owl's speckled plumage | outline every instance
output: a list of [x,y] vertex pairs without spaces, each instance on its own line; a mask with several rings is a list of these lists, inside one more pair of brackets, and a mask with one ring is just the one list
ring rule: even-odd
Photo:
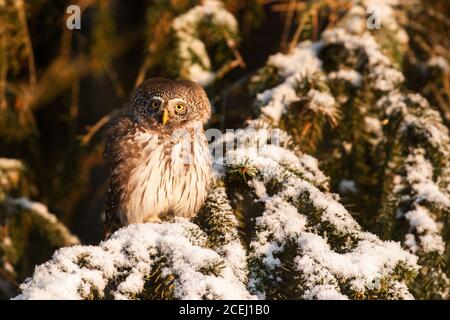
[[172,216],[193,217],[205,201],[211,176],[211,165],[208,145],[202,126],[209,118],[211,111],[209,101],[203,89],[198,84],[188,81],[178,81],[161,78],[155,78],[146,81],[137,88],[131,102],[131,108],[129,113],[112,121],[107,127],[106,134],[105,161],[109,170],[109,182],[107,196],[104,237],[108,236],[117,229],[128,224],[162,220]]

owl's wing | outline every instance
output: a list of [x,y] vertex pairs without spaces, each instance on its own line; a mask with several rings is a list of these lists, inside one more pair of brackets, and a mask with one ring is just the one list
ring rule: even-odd
[[105,143],[104,158],[109,174],[109,178],[106,199],[106,207],[103,234],[104,239],[108,238],[111,234],[122,226],[119,209],[119,203],[121,195],[121,188],[123,188],[127,181],[122,181],[120,173],[123,165],[127,158],[126,153],[125,141],[130,132],[133,130],[133,120],[128,116],[122,116],[111,121],[107,126],[105,132]]

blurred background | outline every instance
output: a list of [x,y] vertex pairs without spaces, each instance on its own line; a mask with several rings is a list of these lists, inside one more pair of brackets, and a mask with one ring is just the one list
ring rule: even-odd
[[[0,297],[6,297],[16,290],[16,285],[32,272],[34,265],[46,261],[57,247],[71,243],[96,244],[100,241],[105,198],[106,173],[103,163],[102,129],[106,122],[123,111],[134,88],[145,79],[156,76],[175,78],[192,78],[177,50],[182,32],[177,28],[176,19],[203,1],[198,0],[136,1],[104,0],[55,1],[35,0],[0,0],[0,202],[0,238],[3,242],[0,248]],[[349,7],[350,0],[247,0],[224,0],[223,5],[238,21],[238,29],[216,26],[208,27],[208,21],[202,21],[203,27],[195,25],[194,33],[205,44],[213,74],[203,83],[213,104],[214,116],[208,126],[222,129],[239,127],[254,112],[249,108],[252,98],[243,85],[255,71],[262,67],[270,55],[279,52],[287,53],[299,40],[317,40],[324,29],[338,22]],[[440,112],[447,127],[450,123],[450,89],[449,72],[431,68],[430,58],[441,64],[450,62],[450,1],[408,1],[408,9],[398,11],[398,20],[409,36],[409,47],[400,62],[408,88],[424,95]],[[28,211],[52,212],[62,224],[51,227],[58,230],[50,241],[40,239],[53,232],[41,226],[41,222]],[[80,29],[69,30],[65,24],[70,15],[65,10],[70,5],[78,5],[81,14]],[[40,206],[25,199],[37,201],[47,207]],[[5,241],[14,241],[14,250]],[[24,200],[11,203],[12,198]],[[26,212],[17,216],[17,210]]]

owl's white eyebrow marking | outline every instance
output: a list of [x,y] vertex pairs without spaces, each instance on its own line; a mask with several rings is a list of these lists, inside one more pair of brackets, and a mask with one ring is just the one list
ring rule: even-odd
[[164,100],[162,97],[158,96],[152,96],[151,99],[155,99],[163,102]]
[[180,102],[182,103],[186,103],[183,99],[179,98],[173,98],[175,99],[170,99],[169,102],[172,103]]

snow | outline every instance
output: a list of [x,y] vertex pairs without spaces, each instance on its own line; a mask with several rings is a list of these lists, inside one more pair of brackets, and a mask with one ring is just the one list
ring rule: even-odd
[[[438,227],[435,221],[431,218],[431,214],[428,209],[417,205],[414,210],[408,211],[405,215],[405,217],[408,221],[412,230],[415,230],[418,234],[419,239],[423,252],[437,252],[441,254],[445,251],[445,243],[439,233]],[[420,248],[415,239],[413,234],[407,234],[405,244],[410,247],[412,252],[417,252]]]
[[286,82],[277,86],[277,87],[271,90],[264,91],[263,93],[258,94],[257,99],[260,103],[264,105],[261,109],[263,113],[271,118],[276,122],[280,120],[282,115],[286,112],[286,109],[290,104],[298,99],[297,95],[294,89],[294,85],[296,84],[296,80],[293,78],[289,78],[290,81],[286,80]]
[[22,162],[16,159],[5,158],[1,158],[0,156],[0,166],[1,170],[20,169],[23,167]]
[[[441,233],[440,223],[441,218],[439,211],[448,210],[450,203],[449,182],[445,180],[450,167],[448,161],[450,153],[449,149],[450,139],[447,128],[443,126],[439,114],[431,108],[426,100],[418,94],[403,94],[395,90],[378,100],[377,107],[385,112],[388,117],[396,117],[401,119],[398,132],[400,136],[414,134],[416,138],[425,139],[425,144],[432,148],[433,156],[430,154],[430,150],[420,147],[413,146],[408,150],[408,154],[403,165],[403,171],[394,177],[394,186],[393,191],[397,196],[400,202],[409,202],[409,210],[397,210],[397,218],[404,218],[408,221],[410,228],[409,232],[405,236],[405,245],[414,253],[420,255],[431,252],[444,253],[445,245]],[[445,161],[438,166],[442,172],[438,177],[435,172],[437,168],[432,159],[437,156],[441,157]],[[404,190],[408,190],[408,194],[404,195]]]
[[297,73],[305,76],[309,74],[312,74],[320,68],[321,64],[319,59],[317,59],[316,54],[322,45],[317,42],[315,43],[306,41],[301,43],[288,54],[277,53],[269,57],[266,65],[274,66],[277,70],[278,74],[284,78],[291,76]]
[[438,230],[437,226],[433,219],[430,216],[429,210],[423,207],[418,205],[414,210],[408,211],[405,215],[406,219],[408,220],[411,227],[416,229],[418,233],[422,233],[426,231],[437,232]]
[[340,293],[338,289],[330,285],[318,285],[310,289],[306,290],[304,297],[307,300],[317,299],[318,300],[348,300],[348,297]]
[[[379,45],[376,41],[374,37],[367,32],[361,35],[352,35],[345,30],[340,28],[336,28],[334,29],[330,29],[324,32],[322,38],[324,43],[329,44],[336,44],[338,43],[344,46],[347,50],[352,51],[359,49],[363,49],[367,56],[369,61],[367,68],[369,72],[368,79],[371,83],[373,89],[383,92],[389,92],[400,86],[404,80],[404,75],[393,67],[388,57],[383,54]],[[330,75],[332,79],[338,77],[338,73],[331,73]],[[353,76],[347,75],[347,77],[351,77],[356,79],[354,74]]]
[[385,66],[380,65],[374,67],[371,74],[369,78],[373,83],[374,89],[382,91],[387,92],[394,90],[399,84],[403,83],[404,77],[402,73],[392,68],[385,67]]
[[381,136],[382,134],[382,125],[379,119],[374,117],[366,116],[364,119],[365,124],[365,128],[367,132],[373,133],[378,136]]
[[[433,168],[431,163],[424,157],[425,153],[425,149],[417,148],[407,157],[405,167],[406,174],[404,178],[399,177],[398,182],[393,191],[401,194],[404,188],[409,186],[414,192],[412,208],[402,214],[409,223],[411,233],[407,234],[405,238],[405,244],[415,253],[420,251],[426,253],[435,251],[441,254],[445,251],[445,244],[441,235],[441,229],[438,225],[429,209],[420,204],[426,201],[433,204],[438,207],[445,208],[450,207],[450,196],[441,191],[439,187],[433,180]],[[414,238],[417,234],[417,239]]]
[[334,97],[327,93],[324,93],[314,89],[308,90],[307,97],[310,99],[309,108],[310,109],[318,113],[322,113],[330,116],[335,109],[336,103]]
[[189,79],[203,86],[206,86],[212,83],[215,79],[215,75],[213,72],[205,70],[199,65],[197,64],[193,64],[193,65],[189,67],[189,71],[188,75]]
[[[444,159],[449,159],[449,149],[450,141],[448,131],[442,124],[438,113],[430,107],[427,101],[421,96],[417,94],[402,95],[399,91],[394,91],[378,101],[377,106],[385,111],[388,116],[401,118],[399,129],[399,135],[409,134],[413,132],[421,137],[425,137],[428,145],[432,147],[433,151],[420,147],[411,147],[403,165],[403,172],[394,177],[394,193],[398,194],[399,201],[409,201],[409,210],[398,210],[398,218],[404,217],[408,221],[410,228],[409,233],[405,235],[405,245],[414,253],[420,255],[432,252],[445,253],[445,244],[442,238],[438,212],[450,207],[450,196],[448,187],[449,183],[445,179],[448,162],[440,165],[444,171],[441,176],[435,177],[435,168],[431,160],[438,155]],[[404,196],[404,190],[409,190],[409,198]]]
[[[426,143],[434,149],[433,153],[443,158],[446,162],[439,165],[444,174],[435,177],[435,166],[429,153],[424,147],[411,147],[403,165],[403,172],[394,176],[394,186],[393,191],[401,202],[409,201],[409,209],[397,210],[397,218],[404,218],[409,222],[410,230],[405,236],[404,244],[414,253],[420,255],[432,252],[442,254],[445,250],[445,244],[443,240],[439,221],[443,218],[437,213],[441,210],[448,210],[450,203],[449,182],[444,179],[449,169],[448,161],[450,140],[448,130],[442,125],[439,114],[430,107],[427,101],[421,96],[417,94],[403,94],[397,91],[393,91],[380,99],[377,103],[377,107],[382,110],[390,117],[400,117],[401,120],[398,131],[401,136],[408,135],[412,132],[417,136],[426,139]],[[406,197],[403,190],[409,190]]]
[[357,5],[355,5],[350,8],[345,16],[339,21],[337,26],[346,30],[350,33],[355,34],[359,34],[363,33],[366,29],[366,9]]
[[416,150],[415,154],[410,154],[405,161],[412,163],[406,166],[407,175],[406,178],[413,188],[416,193],[417,201],[419,202],[424,199],[441,205],[445,207],[450,207],[450,198],[440,190],[440,188],[433,181],[433,168],[431,163],[424,158],[425,150],[420,148]]
[[348,33],[345,29],[339,28],[335,28],[326,30],[322,35],[322,41],[327,44],[342,44],[346,49],[351,51],[360,48],[364,49],[369,59],[369,66],[374,66],[379,64],[384,65],[390,65],[389,58],[384,55],[380,50],[380,46],[371,34],[367,32],[361,35],[352,35]]
[[258,94],[256,99],[258,104],[261,105],[261,112],[277,123],[280,121],[282,115],[286,112],[287,108],[292,102],[296,101],[300,98],[296,92],[296,88],[299,82],[306,77],[312,75],[321,69],[321,63],[317,56],[317,52],[322,44],[316,43],[304,42],[299,45],[289,54],[278,53],[268,58],[267,65],[274,67],[277,71],[278,75],[285,79],[282,83],[261,93]]
[[[340,289],[343,282],[354,290],[361,292],[380,287],[380,281],[392,272],[400,262],[417,271],[417,257],[402,249],[399,243],[379,240],[375,235],[363,231],[343,206],[336,201],[336,197],[323,191],[327,183],[326,178],[316,181],[318,169],[315,162],[313,171],[305,165],[304,156],[279,145],[256,146],[253,141],[259,139],[258,134],[249,129],[225,139],[246,139],[257,136],[245,149],[241,148],[230,151],[223,162],[243,163],[248,160],[259,172],[248,184],[253,188],[258,201],[264,204],[265,210],[256,220],[257,233],[251,244],[251,258],[261,261],[269,278],[281,264],[277,257],[284,249],[285,244],[294,239],[298,242],[298,254],[295,259],[295,266],[301,273],[304,281],[303,298],[312,299],[347,299]],[[346,23],[324,32],[320,41],[315,43],[303,42],[289,54],[275,54],[268,59],[267,65],[275,70],[279,84],[257,95],[257,103],[261,108],[262,113],[276,125],[292,102],[305,98],[298,93],[298,83],[306,77],[320,75],[323,71],[317,53],[322,47],[332,44],[341,44],[350,52],[364,51],[369,61],[363,70],[341,69],[328,73],[326,81],[342,80],[357,88],[365,85],[381,97],[375,107],[389,117],[402,114],[400,130],[404,132],[412,127],[420,129],[438,151],[442,145],[448,145],[448,131],[437,125],[430,125],[438,115],[432,111],[425,99],[418,95],[404,95],[399,90],[405,80],[403,74],[394,67],[390,60],[383,52],[374,35],[360,27],[366,22],[364,9],[373,12],[383,28],[401,44],[407,43],[408,37],[396,21],[393,6],[398,5],[397,1],[367,0],[360,3],[365,8],[354,6],[350,11]],[[394,177],[397,192],[406,185],[411,186],[413,204],[409,211],[399,213],[409,224],[410,229],[405,236],[404,245],[413,253],[436,251],[442,253],[444,249],[440,225],[433,213],[421,204],[425,199],[442,208],[449,206],[449,196],[435,180],[431,162],[424,157],[424,151],[419,150],[406,158],[405,177]],[[307,213],[301,212],[295,205],[296,199],[301,199],[320,212],[320,223],[331,226],[335,234],[346,235],[347,242],[339,252],[329,246],[331,234],[318,234]],[[310,109],[317,110],[331,109],[336,103],[333,97],[327,93],[312,89],[305,94],[311,102]],[[378,145],[384,137],[381,118],[367,115],[364,119],[366,133],[370,133],[373,144]],[[404,282],[394,282],[389,289],[399,298],[408,299],[413,298]],[[357,192],[354,181],[343,179],[339,185],[342,192]],[[427,116],[422,118],[411,113],[410,103],[416,104],[427,110]],[[275,195],[268,196],[266,185],[274,180],[279,182],[281,189]],[[443,60],[438,58],[428,62],[447,70]],[[249,281],[250,287],[260,288],[258,278],[251,276]],[[258,297],[264,297],[266,293],[257,291]],[[306,162],[312,162],[314,158],[309,157]],[[248,129],[256,128],[251,123]]]
[[[411,264],[415,264],[417,258],[409,254],[402,250],[398,243],[390,242],[386,242],[382,245],[367,240],[363,240],[358,243],[357,247],[350,252],[344,254],[340,254],[332,251],[324,238],[314,234],[306,233],[300,237],[299,242],[303,257],[308,257],[315,263],[309,266],[309,273],[320,274],[322,268],[326,269],[329,277],[338,279],[341,278],[351,279],[350,284],[355,291],[364,292],[366,287],[371,283],[380,278],[380,274],[387,270],[392,270],[397,265],[399,260],[404,261]],[[304,258],[298,260],[297,267],[301,270],[305,267]]]
[[360,87],[362,83],[362,75],[358,72],[352,69],[339,69],[336,73],[336,71],[331,72],[328,74],[328,78],[333,80],[337,79],[340,80],[344,80],[348,82],[354,86],[355,87]]
[[450,69],[448,62],[441,56],[434,56],[430,58],[428,62],[428,66],[435,67],[439,68],[440,69],[444,71],[442,72],[448,72]]
[[[158,253],[167,258],[168,262],[163,270],[163,275],[173,275],[175,287],[174,294],[177,299],[199,299],[205,297],[220,299],[249,299],[253,297],[234,273],[232,268],[224,262],[218,253],[212,250],[201,246],[205,240],[192,237],[191,229],[197,230],[196,226],[184,219],[180,218],[172,223],[150,224],[136,224],[123,228],[112,235],[111,239],[102,243],[98,246],[76,246],[59,249],[51,260],[37,267],[32,277],[26,280],[21,286],[22,293],[14,299],[86,299],[95,291],[102,298],[107,294],[116,299],[131,299],[143,291],[144,279],[150,275],[153,266],[158,263],[157,259]],[[217,276],[204,274],[201,269],[222,262],[226,264]],[[117,282],[116,288],[107,289],[108,284]],[[79,262],[82,257],[85,263]]]
[[382,123],[381,122],[379,118],[370,116],[365,116],[364,118],[364,122],[365,126],[364,128],[365,132],[369,133],[370,137],[369,135],[366,140],[374,146],[378,146],[382,141],[384,136]]

